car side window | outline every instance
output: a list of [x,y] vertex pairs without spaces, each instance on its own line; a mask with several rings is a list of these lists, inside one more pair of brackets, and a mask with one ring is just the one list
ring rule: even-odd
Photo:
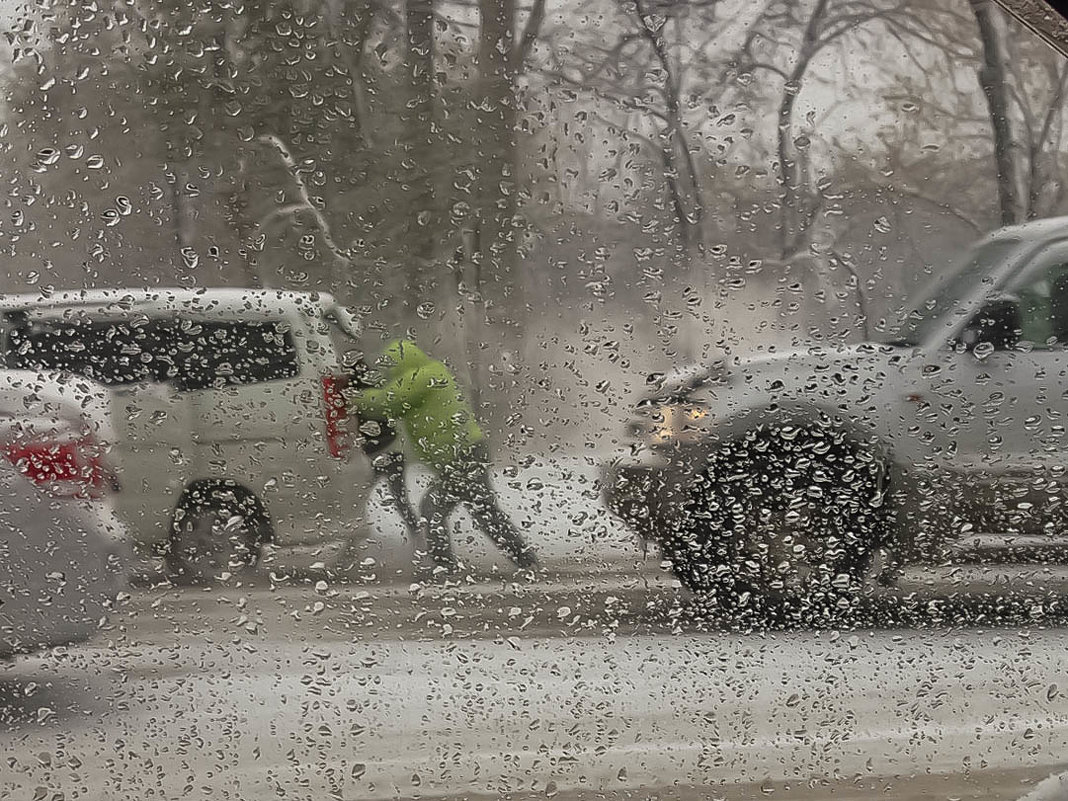
[[299,372],[297,352],[290,329],[283,322],[209,321],[183,320],[179,327],[178,350],[181,354],[177,383],[180,389],[191,390],[268,382],[295,377]]
[[1020,305],[1022,334],[1021,339],[1040,349],[1063,348],[1068,342],[1068,257],[1048,261],[1036,271],[1025,275],[1019,285],[1011,289],[1011,293],[1019,299]]

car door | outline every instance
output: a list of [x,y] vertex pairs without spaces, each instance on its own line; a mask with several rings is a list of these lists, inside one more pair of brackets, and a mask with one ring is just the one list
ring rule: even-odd
[[190,402],[194,423],[195,479],[224,478],[238,482],[264,501],[277,529],[287,529],[287,518],[316,509],[315,493],[318,453],[322,446],[322,416],[318,379],[304,371],[298,351],[306,335],[291,320],[280,317],[243,319],[202,317],[186,317],[181,320],[181,339],[185,350],[180,385]]
[[1066,529],[1063,520],[1064,478],[1068,465],[1068,442],[1065,438],[1065,415],[1068,410],[1068,242],[1057,242],[1042,249],[994,296],[1018,311],[1019,341],[1007,347],[962,342],[946,351],[945,365],[932,378],[934,394],[941,408],[945,438],[944,463],[952,477],[951,492],[962,529],[978,542],[993,545],[1002,538],[1061,536]]
[[188,401],[174,384],[176,346],[174,317],[138,315],[127,321],[101,320],[95,324],[93,338],[100,349],[97,359],[97,377],[109,384],[116,439],[113,450],[120,488],[117,498],[117,512],[137,533],[143,544],[160,544],[168,538],[174,508],[191,466],[191,409]]

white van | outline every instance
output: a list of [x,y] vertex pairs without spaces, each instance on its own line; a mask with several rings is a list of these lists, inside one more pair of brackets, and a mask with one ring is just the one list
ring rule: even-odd
[[344,558],[348,545],[362,535],[372,470],[346,428],[341,363],[346,351],[357,349],[358,326],[353,317],[327,294],[238,289],[117,289],[0,298],[0,356],[5,367],[73,373],[96,383],[109,402],[114,436],[107,459],[118,480],[116,509],[139,546],[165,558],[173,571],[194,580],[210,578],[255,562],[268,549],[285,569],[335,566]]

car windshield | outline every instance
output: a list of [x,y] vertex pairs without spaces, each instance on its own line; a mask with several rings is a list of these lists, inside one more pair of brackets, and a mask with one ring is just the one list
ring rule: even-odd
[[705,801],[1068,800],[1068,715],[1068,20],[1047,0],[6,0],[0,17],[0,801]]
[[888,344],[915,346],[926,342],[930,336],[948,324],[953,316],[964,312],[966,303],[992,288],[993,282],[1000,277],[1000,271],[1021,249],[1021,239],[1005,237],[979,245],[966,252],[956,264],[950,266],[921,292],[916,299],[907,303],[903,323],[883,340]]

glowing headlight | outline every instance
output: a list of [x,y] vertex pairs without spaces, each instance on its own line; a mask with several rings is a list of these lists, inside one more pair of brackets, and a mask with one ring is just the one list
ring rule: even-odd
[[691,403],[660,406],[653,413],[654,425],[652,431],[652,437],[655,443],[691,439],[699,432],[700,424],[709,417],[709,410],[702,405]]

